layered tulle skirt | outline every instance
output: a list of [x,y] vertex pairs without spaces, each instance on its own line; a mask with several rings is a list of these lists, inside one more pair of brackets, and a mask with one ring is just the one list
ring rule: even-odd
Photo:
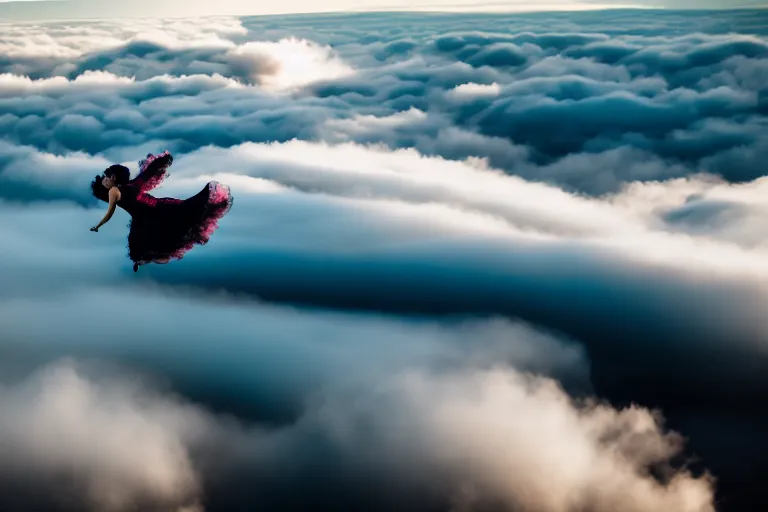
[[196,245],[205,245],[218,227],[219,220],[232,208],[233,200],[229,187],[212,180],[201,191],[188,199],[156,198],[150,195],[142,195],[138,200],[144,204],[133,213],[129,226],[128,249],[130,259],[139,265],[155,262],[164,262],[175,259],[180,259]]

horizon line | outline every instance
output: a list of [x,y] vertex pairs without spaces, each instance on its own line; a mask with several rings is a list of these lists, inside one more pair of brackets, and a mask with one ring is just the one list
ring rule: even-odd
[[768,4],[759,6],[737,6],[701,8],[670,8],[661,6],[623,5],[612,6],[600,5],[592,7],[582,4],[581,8],[559,8],[492,10],[467,10],[460,7],[451,9],[418,8],[412,9],[401,9],[367,8],[314,11],[288,11],[281,13],[246,13],[198,14],[194,15],[174,14],[149,16],[145,15],[113,15],[103,14],[85,15],[81,13],[74,15],[54,14],[50,17],[37,17],[26,15],[31,13],[19,13],[19,17],[3,15],[2,11],[10,7],[22,7],[31,11],[35,5],[46,4],[55,4],[59,5],[77,1],[67,0],[0,0],[0,24],[15,23],[44,23],[62,21],[129,20],[152,18],[165,19],[208,18],[273,17],[328,16],[392,14],[405,15],[450,15],[454,16],[467,15],[505,16],[514,15],[521,16],[560,13],[567,14],[579,14],[608,12],[637,11],[673,13],[717,13],[747,11],[768,11]]

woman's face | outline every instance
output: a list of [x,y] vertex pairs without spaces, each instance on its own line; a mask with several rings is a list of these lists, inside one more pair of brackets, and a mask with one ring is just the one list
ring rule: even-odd
[[109,189],[113,187],[115,184],[115,182],[113,178],[108,176],[105,174],[102,179],[102,184],[105,188]]

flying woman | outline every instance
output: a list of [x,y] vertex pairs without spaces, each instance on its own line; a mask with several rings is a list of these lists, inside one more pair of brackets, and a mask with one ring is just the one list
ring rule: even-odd
[[160,185],[167,175],[168,167],[174,162],[170,152],[166,151],[158,155],[149,154],[145,159],[139,162],[140,173],[131,181],[129,168],[121,165],[113,165],[107,168],[102,175],[97,175],[91,184],[92,194],[97,198],[109,204],[106,215],[91,231],[98,232],[99,228],[109,221],[118,205],[131,216],[128,244],[129,257],[134,262],[133,269],[136,273],[140,265],[153,262],[163,264],[175,259],[180,259],[196,244],[205,245],[218,226],[218,221],[231,209],[233,202],[229,187],[214,181],[209,182],[202,190],[192,197],[184,199],[154,197],[147,192]]

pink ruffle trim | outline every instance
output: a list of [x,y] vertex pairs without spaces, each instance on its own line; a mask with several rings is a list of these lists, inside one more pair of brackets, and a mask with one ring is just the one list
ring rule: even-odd
[[208,184],[209,188],[209,201],[204,214],[202,225],[198,226],[187,238],[188,242],[169,256],[169,258],[178,260],[182,259],[186,252],[192,249],[195,244],[204,245],[208,243],[212,235],[218,228],[218,222],[228,213],[232,206],[233,200],[229,187],[217,182],[213,181]]
[[[167,170],[174,159],[170,158],[167,164],[161,168],[156,170],[153,175],[147,178],[145,182],[142,183],[141,188],[143,192],[156,188],[161,184],[168,175]],[[170,156],[170,152],[168,150],[156,155],[149,153],[145,159],[139,161],[140,177],[153,162],[159,158]]]

